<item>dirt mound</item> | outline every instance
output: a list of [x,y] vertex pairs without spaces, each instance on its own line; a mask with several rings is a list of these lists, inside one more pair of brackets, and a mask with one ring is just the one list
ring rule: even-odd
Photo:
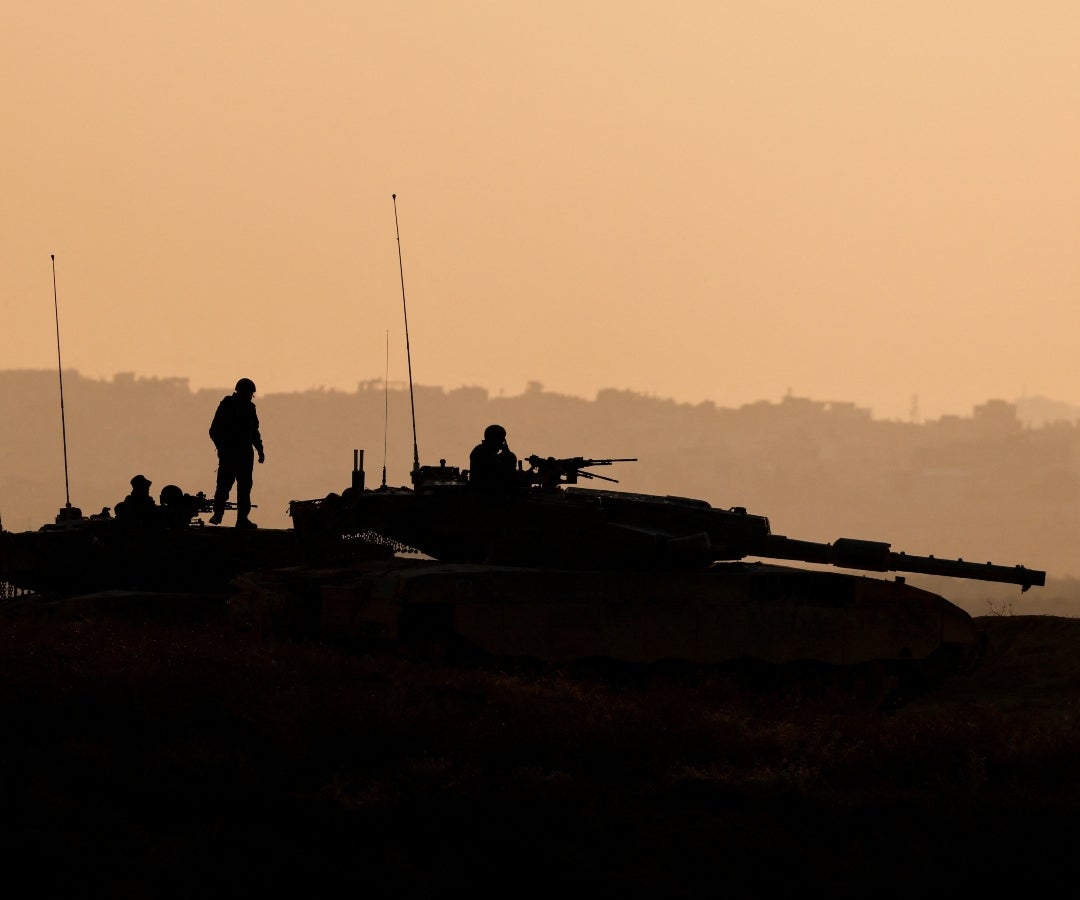
[[1040,710],[1056,714],[1075,712],[1080,706],[1080,619],[1046,616],[985,616],[976,619],[976,626],[987,634],[986,654],[979,668],[969,676],[950,679],[922,701],[923,705],[973,704],[990,707],[1002,712],[1023,711],[1030,713]]

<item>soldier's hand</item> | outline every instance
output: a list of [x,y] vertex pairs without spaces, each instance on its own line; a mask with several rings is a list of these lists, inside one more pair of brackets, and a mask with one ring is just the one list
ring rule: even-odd
[[259,464],[263,464],[265,460],[265,453],[261,450],[258,455],[258,460]]

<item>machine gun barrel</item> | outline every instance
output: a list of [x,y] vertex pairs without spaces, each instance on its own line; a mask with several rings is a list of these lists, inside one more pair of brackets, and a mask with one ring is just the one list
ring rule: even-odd
[[597,479],[618,483],[616,479],[584,471],[584,469],[597,466],[609,466],[616,462],[637,461],[637,458],[615,458],[595,459],[580,457],[565,458],[543,457],[531,455],[524,460],[530,464],[529,476],[532,482],[550,488],[560,484],[575,484],[578,478]]
[[892,552],[888,543],[846,538],[841,538],[829,544],[791,539],[780,535],[769,534],[763,538],[761,545],[748,555],[832,565],[837,567],[882,572],[891,571],[963,578],[1019,585],[1025,592],[1030,586],[1045,586],[1045,572],[1018,565],[1013,567],[939,558],[932,556],[914,556],[901,552]]
[[[196,510],[201,513],[212,512],[214,508],[213,503],[213,499],[204,492],[200,491],[192,497]],[[224,509],[228,511],[238,509],[237,504],[233,501],[227,501],[224,505]],[[257,508],[257,504],[251,504],[252,509]]]

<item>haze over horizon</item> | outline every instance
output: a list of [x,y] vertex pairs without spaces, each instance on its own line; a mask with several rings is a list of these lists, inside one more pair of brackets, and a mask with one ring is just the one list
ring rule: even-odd
[[420,2],[390,6],[318,0],[301,7],[274,0],[252,7],[196,1],[176,8],[111,0],[90,6],[12,0],[0,38],[6,215],[0,221],[0,313],[4,369],[56,367],[51,254],[55,254],[64,367],[98,379],[119,373],[188,378],[195,389],[255,378],[261,394],[323,387],[347,390],[384,372],[389,342],[389,378],[407,378],[393,193],[397,201],[415,383],[519,393],[534,379],[551,391],[589,398],[605,387],[728,407],[795,394],[868,406],[877,417],[909,419],[915,397],[922,418],[961,413],[988,399],[1039,395],[1080,405],[1080,369],[1072,363],[1080,317],[1077,239],[1080,228],[1080,7],[1065,2],[872,5],[849,0],[816,4],[614,3],[524,5]]
[[[914,397],[914,404],[894,415],[881,415],[871,407],[844,397],[817,397],[789,389],[781,395],[721,403],[710,398],[690,400],[643,390],[639,391],[615,385],[605,385],[588,395],[578,392],[556,390],[538,379],[531,379],[512,389],[479,384],[441,385],[426,381],[414,382],[415,389],[441,391],[449,394],[460,389],[485,391],[490,399],[524,397],[537,390],[550,397],[556,395],[592,402],[604,391],[627,392],[650,400],[680,404],[712,403],[719,409],[736,409],[757,404],[781,404],[790,397],[825,405],[850,404],[869,412],[872,419],[905,422],[928,423],[946,416],[970,418],[978,407],[990,402],[1002,401],[1018,406],[1018,417],[1026,424],[1040,426],[1048,422],[1080,420],[1080,406],[1050,397],[1027,395],[1016,397],[984,397],[957,411],[944,410],[934,415],[926,415]],[[69,385],[72,377],[89,380],[103,385],[118,384],[129,379],[140,381],[183,382],[193,394],[204,391],[228,393],[234,389],[232,384],[204,382],[184,374],[139,373],[130,371],[99,375],[84,373],[64,364],[65,385]],[[312,385],[301,388],[277,387],[259,391],[255,399],[257,404],[272,395],[291,395],[335,391],[346,395],[373,389],[381,393],[385,384],[391,392],[408,391],[408,379],[372,374],[368,377],[356,379],[351,385]],[[55,381],[57,375],[55,366],[51,369],[0,369],[0,375],[33,372]]]

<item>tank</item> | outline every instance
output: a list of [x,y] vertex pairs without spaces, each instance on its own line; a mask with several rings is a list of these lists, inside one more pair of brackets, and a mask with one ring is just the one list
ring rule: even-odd
[[[211,511],[211,502],[202,492],[189,496],[173,485],[162,491],[163,502],[134,520],[112,515],[108,508],[87,517],[75,505],[61,508],[54,521],[34,531],[16,532],[0,530],[0,597],[27,592],[55,596],[114,590],[228,594],[232,578],[248,570],[302,563],[318,556],[317,549],[302,545],[294,529],[246,529],[206,526],[198,515]],[[235,509],[235,503],[227,503],[226,509]],[[368,555],[379,551],[372,545]]]
[[[554,663],[599,658],[639,664],[675,660],[693,663],[874,668],[902,679],[932,680],[976,666],[985,643],[969,615],[940,596],[906,583],[907,572],[1016,584],[1023,590],[1046,583],[1044,571],[895,552],[888,543],[847,537],[823,544],[773,534],[768,518],[739,507],[717,508],[704,500],[579,487],[580,480],[615,481],[592,470],[628,460],[528,456],[512,483],[498,490],[478,489],[462,469],[446,465],[415,467],[411,487],[366,489],[354,456],[352,483],[343,493],[289,505],[297,533],[325,540],[328,535],[348,536],[417,555],[372,563],[306,581],[305,594],[319,594],[320,629],[343,637],[455,642],[499,656],[527,657]],[[292,585],[247,582],[249,597],[265,590],[286,595],[306,576],[294,571]]]

